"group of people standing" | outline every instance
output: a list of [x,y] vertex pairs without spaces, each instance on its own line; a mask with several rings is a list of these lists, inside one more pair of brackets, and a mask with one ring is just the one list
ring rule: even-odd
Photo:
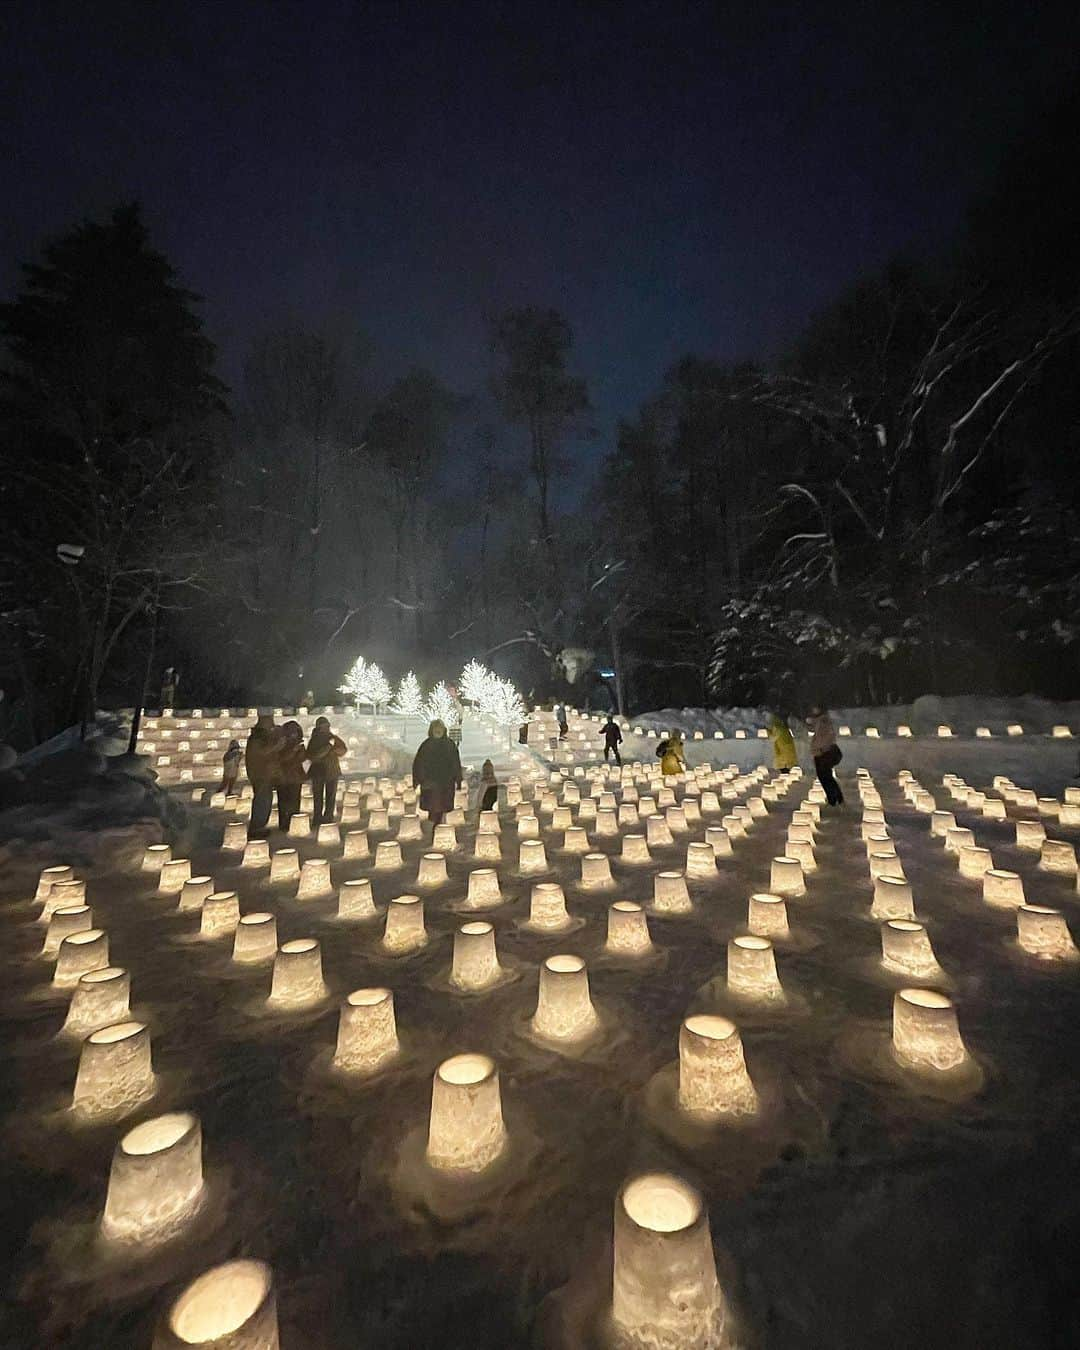
[[[292,817],[299,812],[304,781],[311,781],[313,801],[312,826],[335,819],[342,757],[347,751],[346,743],[332,731],[327,717],[319,717],[306,744],[300,723],[291,720],[277,727],[271,714],[260,714],[249,734],[244,755],[245,767],[253,792],[250,833],[256,837],[267,829],[276,794],[279,829],[287,830]],[[226,779],[228,774],[229,748],[226,754]]]
[[[818,779],[825,792],[828,804],[834,806],[844,805],[844,795],[833,773],[843,757],[838,744],[834,725],[827,711],[819,705],[814,705],[805,720],[810,734],[810,749]],[[769,737],[773,744],[775,766],[779,771],[796,767],[798,760],[794,737],[786,719],[777,713],[771,717],[768,727]]]

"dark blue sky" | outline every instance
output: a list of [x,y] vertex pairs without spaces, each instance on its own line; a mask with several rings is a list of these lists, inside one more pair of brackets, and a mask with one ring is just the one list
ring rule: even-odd
[[561,3],[359,3],[354,0],[142,0],[128,4],[8,0],[0,10],[3,225],[0,282],[10,292],[17,259],[32,255],[42,238],[128,197],[141,199],[155,239],[205,299],[205,316],[232,377],[251,332],[286,318],[370,336],[383,372],[426,363],[457,388],[476,387],[487,367],[484,315],[527,301],[557,306],[572,320],[602,433],[656,389],[665,367],[686,350],[726,357],[767,355],[789,340],[816,307],[900,248],[941,247],[1006,139],[1075,75],[1080,26],[1074,5],[962,3],[829,4]]

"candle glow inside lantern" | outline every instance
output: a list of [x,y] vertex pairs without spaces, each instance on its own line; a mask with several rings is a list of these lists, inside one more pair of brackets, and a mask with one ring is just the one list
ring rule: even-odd
[[129,1016],[130,976],[127,971],[117,967],[105,966],[85,973],[81,976],[75,986],[63,1028],[65,1033],[84,1037],[93,1031],[116,1022],[127,1020]]
[[799,897],[805,895],[806,891],[803,867],[799,859],[785,855],[771,859],[769,893],[790,897]]
[[1075,957],[1077,951],[1064,916],[1061,911],[1050,907],[1023,904],[1017,908],[1017,935],[1020,947],[1030,954],[1045,960],[1064,959]]
[[44,901],[42,910],[35,921],[39,924],[48,924],[57,909],[80,906],[86,904],[86,881],[81,879],[72,879],[53,883]]
[[201,1122],[187,1111],[161,1115],[134,1127],[121,1138],[114,1152],[100,1231],[105,1242],[157,1245],[174,1237],[197,1212],[203,1197]]
[[616,1199],[614,1223],[614,1255],[611,1316],[614,1345],[621,1350],[718,1350],[724,1315],[723,1299],[718,1282],[706,1211],[699,1192],[673,1174],[644,1173],[628,1181]]
[[245,846],[241,866],[248,869],[262,868],[270,864],[270,853],[268,840],[263,839],[249,840]]
[[507,1148],[508,1137],[503,1119],[497,1066],[488,1056],[480,1054],[459,1054],[442,1062],[434,1075],[426,1154],[426,1162],[435,1170],[452,1173],[479,1174],[494,1164]]
[[93,970],[109,966],[109,947],[107,934],[102,929],[88,928],[70,934],[62,939],[59,946],[53,979],[54,988],[76,986],[81,976]]
[[893,1007],[893,1048],[896,1058],[907,1067],[924,1072],[945,1072],[956,1069],[967,1062],[968,1055],[960,1035],[955,1009],[951,999],[938,991],[925,989],[903,989],[895,995]]
[[296,849],[286,848],[275,851],[271,857],[271,867],[269,879],[271,883],[297,879],[300,874],[300,865],[299,856]]
[[653,950],[645,913],[641,905],[630,901],[617,901],[609,907],[605,951],[612,955],[624,957],[635,957],[650,954]]
[[176,1300],[154,1342],[154,1350],[187,1350],[191,1347],[201,1347],[205,1350],[280,1350],[276,1303],[270,1267],[259,1261],[242,1259],[230,1261],[210,1269],[193,1281]]
[[41,870],[34,898],[35,902],[43,902],[47,900],[53,886],[58,883],[74,880],[74,871],[70,865],[52,865]]
[[432,846],[435,851],[443,853],[455,851],[458,847],[458,843],[455,826],[443,823],[434,827],[433,831]]
[[393,993],[389,988],[373,987],[356,990],[347,995],[340,1009],[338,1032],[333,1064],[339,1071],[357,1074],[373,1073],[395,1058],[401,1052],[397,1033]]
[[310,836],[311,830],[311,816],[302,810],[293,814],[289,822],[287,833],[289,837],[298,838],[304,838]]
[[148,846],[143,854],[142,870],[149,872],[159,872],[163,864],[171,859],[171,847],[167,844],[154,844]]
[[328,991],[323,979],[320,943],[314,938],[302,938],[289,941],[281,945],[275,956],[269,1003],[274,1006],[289,1007],[306,1006],[319,1001],[327,995]]
[[473,991],[483,990],[498,982],[503,973],[497,955],[494,925],[485,921],[473,921],[460,926],[455,934],[450,983],[459,989]]
[[646,817],[646,840],[649,847],[667,847],[673,844],[673,837],[669,826],[665,818],[656,814]]
[[319,825],[316,837],[317,844],[321,847],[335,847],[342,841],[339,827],[335,823],[327,822]]
[[735,1024],[723,1016],[695,1015],[683,1020],[679,1037],[678,1103],[681,1109],[691,1115],[710,1121],[747,1117],[756,1114],[758,1103],[757,1095],[746,1067],[741,1037]]
[[731,993],[754,1002],[781,1003],[785,1001],[785,995],[777,973],[772,942],[764,937],[750,935],[734,937],[727,945],[727,986]]
[[625,863],[638,864],[647,863],[652,860],[646,838],[637,834],[630,834],[623,837],[621,853],[621,860]]
[[342,920],[359,922],[373,920],[378,916],[374,904],[370,878],[362,878],[344,882],[339,889],[337,917]]
[[517,818],[517,831],[519,839],[535,839],[539,837],[539,819],[527,810]]
[[1022,879],[1018,873],[1000,869],[990,869],[983,875],[983,898],[986,903],[997,906],[1015,908],[1026,903]]
[[788,938],[790,934],[785,898],[768,893],[755,893],[750,896],[748,904],[748,920],[747,925],[752,935],[769,939]]
[[232,960],[239,963],[250,964],[265,962],[275,958],[278,946],[275,914],[266,912],[257,912],[240,917],[235,927]]
[[235,891],[214,892],[204,900],[201,911],[199,936],[204,939],[216,939],[233,934],[240,919],[239,898]]
[[153,1094],[155,1087],[149,1033],[145,1024],[135,1021],[124,1021],[95,1030],[83,1041],[71,1105],[78,1114],[89,1116],[131,1109]]
[[376,870],[387,871],[400,869],[403,865],[403,861],[400,844],[397,840],[379,842],[376,847],[374,866]]
[[688,842],[686,856],[686,875],[698,879],[713,879],[717,876],[716,855],[710,843],[703,842]]
[[1073,844],[1067,841],[1047,839],[1042,845],[1039,864],[1041,870],[1063,875],[1077,875],[1077,863]]
[[731,837],[726,829],[722,826],[711,826],[706,828],[705,842],[712,847],[714,854],[717,858],[733,856],[733,847]]
[[361,859],[369,857],[369,845],[366,831],[354,830],[346,833],[343,845],[343,859]]
[[482,830],[475,836],[473,855],[475,859],[491,861],[501,861],[501,851],[500,834]]
[[882,963],[888,970],[919,978],[929,978],[941,972],[924,926],[912,919],[898,918],[888,920],[881,927]]
[[586,963],[581,957],[569,954],[560,954],[545,959],[540,971],[537,1008],[531,1021],[532,1030],[543,1039],[567,1043],[577,1042],[591,1035],[599,1022],[591,1001]]
[[542,840],[526,838],[521,840],[519,847],[519,869],[521,873],[526,874],[543,872],[547,870],[548,866],[545,847]]
[[93,925],[92,912],[87,905],[73,905],[59,908],[53,911],[45,935],[41,951],[42,956],[51,958],[56,956],[62,941],[69,935],[90,929]]
[[874,877],[874,892],[870,915],[876,920],[897,919],[914,919],[914,912],[912,892],[910,884],[903,876],[882,873]]
[[586,888],[607,886],[612,884],[612,879],[609,861],[606,855],[601,853],[589,853],[582,857],[581,864],[581,885]]
[[529,927],[543,930],[558,931],[566,929],[572,922],[566,909],[564,891],[559,883],[538,883],[532,887],[530,903]]
[[654,877],[653,908],[655,912],[666,914],[686,914],[692,912],[692,904],[684,874],[676,871],[665,871],[657,873]]
[[423,902],[417,895],[401,895],[390,900],[387,908],[382,943],[383,950],[395,954],[403,954],[422,948],[428,941],[425,924]]
[[204,875],[191,877],[184,881],[179,894],[177,909],[181,912],[193,911],[201,908],[207,896],[214,892],[214,883],[211,877]]
[[419,861],[418,870],[417,885],[433,888],[446,884],[448,877],[445,857],[441,852],[424,853]]

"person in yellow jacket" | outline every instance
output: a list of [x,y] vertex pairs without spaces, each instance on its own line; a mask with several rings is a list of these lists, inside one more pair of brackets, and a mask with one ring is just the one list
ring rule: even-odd
[[664,745],[661,760],[661,771],[666,776],[672,776],[686,771],[683,740],[681,733],[675,732]]
[[769,738],[773,744],[775,769],[780,772],[797,766],[798,758],[792,733],[785,719],[778,714],[773,714],[769,721],[767,729]]

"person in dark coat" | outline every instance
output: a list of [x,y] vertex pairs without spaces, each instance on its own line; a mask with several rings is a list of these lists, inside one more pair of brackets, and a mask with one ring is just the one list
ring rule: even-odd
[[619,746],[623,739],[621,730],[610,714],[608,719],[602,728],[602,733],[605,742],[604,757],[607,762],[609,754],[613,754],[616,764],[621,766],[622,761]]
[[312,784],[313,806],[313,828],[335,818],[338,782],[340,777],[340,757],[348,751],[344,740],[332,732],[329,721],[326,717],[318,717],[307,746],[307,752],[309,760],[309,776]]
[[307,757],[307,750],[304,742],[302,729],[296,721],[288,721],[281,727],[281,742],[276,763],[275,785],[277,798],[279,828],[287,832],[293,815],[299,812],[302,786],[306,776],[304,761]]
[[420,790],[419,805],[428,814],[433,826],[440,824],[447,812],[453,809],[455,789],[462,785],[463,777],[458,747],[448,738],[445,724],[437,718],[430,723],[428,736],[420,745],[414,759],[412,771],[413,785]]
[[227,795],[234,792],[239,773],[242,751],[238,740],[232,739],[222,758],[223,766],[222,779],[219,790]]
[[569,730],[566,709],[561,703],[555,707],[554,713],[559,729],[559,739],[562,740],[566,739]]
[[806,720],[811,733],[810,748],[818,779],[825,792],[828,805],[839,806],[844,805],[844,796],[833,772],[843,757],[838,745],[835,729],[828,712],[819,705],[813,708]]
[[477,794],[477,816],[484,811],[493,809],[497,806],[498,794],[498,782],[492,761],[488,758],[482,765]]

